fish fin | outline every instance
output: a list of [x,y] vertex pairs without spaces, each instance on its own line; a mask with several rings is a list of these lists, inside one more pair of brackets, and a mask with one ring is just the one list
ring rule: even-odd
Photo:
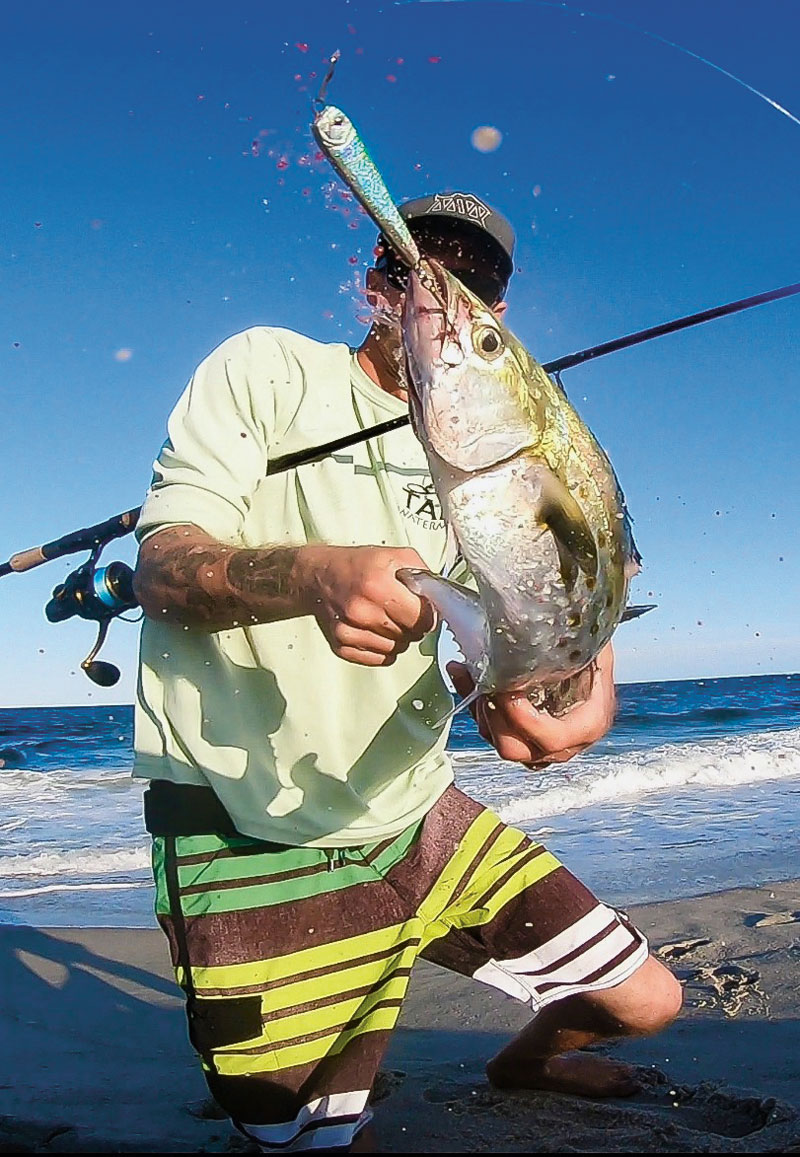
[[595,540],[579,504],[564,484],[551,473],[543,484],[539,512],[540,520],[547,525],[559,546],[559,553],[563,563],[563,551],[567,552],[587,577],[596,578],[598,571],[598,554]]
[[431,725],[436,729],[440,729],[456,715],[470,706],[483,692],[477,685],[471,692],[452,707],[447,713]]
[[486,615],[477,595],[466,587],[425,570],[405,568],[397,571],[397,577],[414,593],[426,599],[435,607],[450,629],[463,655],[469,670],[476,682],[486,662],[487,652],[487,624]]
[[559,564],[561,576],[565,588],[569,593],[573,590],[579,574],[579,568],[573,554],[559,538],[555,537],[554,539],[559,558]]
[[619,622],[626,622],[635,619],[656,608],[658,604],[647,604],[645,605],[628,605],[623,611]]

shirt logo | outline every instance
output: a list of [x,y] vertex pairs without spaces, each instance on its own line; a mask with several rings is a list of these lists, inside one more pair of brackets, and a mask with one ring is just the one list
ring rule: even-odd
[[472,195],[454,194],[445,195],[436,194],[430,207],[426,212],[433,213],[439,212],[446,213],[455,213],[461,216],[470,218],[483,225],[485,220],[491,212],[491,209]]
[[422,528],[426,530],[434,530],[443,529],[445,525],[440,502],[432,482],[430,478],[421,482],[409,482],[403,489],[406,498],[405,507],[400,509],[403,516]]

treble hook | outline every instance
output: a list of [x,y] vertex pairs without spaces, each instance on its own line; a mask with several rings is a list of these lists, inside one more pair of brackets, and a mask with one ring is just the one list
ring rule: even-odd
[[328,85],[332,79],[336,65],[342,53],[338,49],[333,52],[329,62],[329,68],[321,83],[317,96],[312,101],[312,106],[317,114],[325,107],[325,99]]

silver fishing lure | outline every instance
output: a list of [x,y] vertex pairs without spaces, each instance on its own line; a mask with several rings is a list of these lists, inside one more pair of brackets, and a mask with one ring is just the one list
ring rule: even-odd
[[331,57],[329,70],[314,101],[315,115],[311,126],[314,137],[323,153],[404,262],[411,268],[418,267],[420,260],[420,252],[405,222],[401,216],[379,172],[370,157],[355,127],[346,114],[334,106],[325,104],[325,93],[339,57],[338,49]]

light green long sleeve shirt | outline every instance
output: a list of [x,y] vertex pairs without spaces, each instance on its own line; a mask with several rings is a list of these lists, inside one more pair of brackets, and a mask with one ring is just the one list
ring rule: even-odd
[[[211,633],[147,618],[143,627],[135,728],[135,776],[212,786],[242,834],[290,845],[348,846],[392,836],[425,815],[453,779],[445,748],[448,727],[434,727],[452,704],[436,661],[437,631],[411,647],[388,668],[365,668],[335,657],[312,615]],[[200,365],[175,408],[137,528],[140,541],[163,527],[190,522],[236,548],[315,543],[414,547],[432,571],[441,573],[446,565],[447,534],[421,445],[407,427],[305,466],[267,477],[265,468],[272,457],[316,445],[407,412],[406,405],[374,384],[345,345],[319,343],[288,330],[254,327],[225,341]]]

